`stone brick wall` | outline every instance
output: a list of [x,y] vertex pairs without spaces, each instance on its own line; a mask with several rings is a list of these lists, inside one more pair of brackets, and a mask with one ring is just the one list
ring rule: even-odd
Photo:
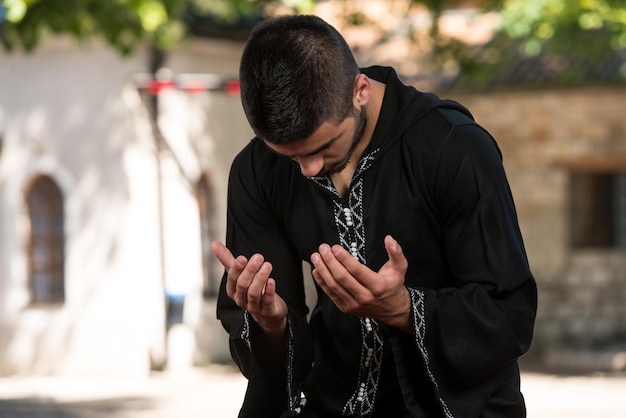
[[514,197],[530,263],[539,285],[539,306],[534,343],[531,353],[542,356],[559,350],[587,350],[626,346],[626,250],[573,250],[568,243],[568,177],[571,170],[591,165],[597,169],[605,165],[613,170],[626,171],[626,112],[623,104],[626,97],[626,86],[605,87],[551,90],[516,91],[469,94],[448,93],[439,95],[459,101],[470,109],[478,122],[493,134],[502,150],[505,166]]

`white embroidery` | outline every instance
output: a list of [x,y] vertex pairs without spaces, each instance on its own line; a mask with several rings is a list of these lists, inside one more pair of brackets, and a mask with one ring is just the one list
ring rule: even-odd
[[250,315],[248,311],[243,311],[243,320],[244,320],[242,332],[241,333],[240,338],[243,339],[247,346],[249,351],[252,351],[252,349],[250,337],[250,320],[249,315]]
[[359,371],[359,376],[356,389],[344,407],[342,413],[351,416],[355,415],[362,416],[369,416],[373,412],[382,364],[384,346],[382,337],[379,331],[379,326],[377,322],[370,318],[360,318],[362,339],[361,360]]
[[[362,158],[354,175],[347,202],[342,201],[331,180],[328,176],[311,177],[310,179],[334,195],[333,206],[335,221],[340,245],[346,249],[363,264],[366,264],[366,241],[363,208],[363,184],[362,173],[371,166],[379,149],[376,149]],[[370,318],[359,318],[361,329],[362,342],[358,381],[352,395],[343,408],[343,415],[357,415],[366,417],[372,414],[377,392],[382,364],[384,346],[378,323]]]
[[293,374],[294,360],[294,343],[293,328],[289,319],[287,323],[288,333],[288,349],[287,372],[287,392],[289,405],[288,406],[292,416],[301,413],[301,407],[306,403],[306,399],[303,393],[299,389],[295,383]]
[[435,378],[430,368],[429,361],[429,355],[424,343],[425,333],[425,305],[424,292],[412,288],[408,288],[411,298],[413,317],[413,324],[416,344],[422,355],[424,361],[425,369],[430,380],[434,387],[438,402],[441,406],[442,410],[447,418],[454,418],[446,403],[439,394],[439,387]]

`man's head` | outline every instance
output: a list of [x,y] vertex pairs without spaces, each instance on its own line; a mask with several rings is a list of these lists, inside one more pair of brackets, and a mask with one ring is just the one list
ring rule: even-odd
[[270,144],[292,144],[309,137],[325,122],[339,123],[354,113],[353,99],[355,80],[360,71],[347,43],[335,29],[318,17],[305,15],[281,17],[263,22],[255,28],[247,44],[242,57],[240,69],[241,97],[244,110],[251,126],[257,136]]
[[308,177],[317,176],[329,176],[343,171],[353,159],[356,150],[362,142],[363,136],[367,126],[367,116],[364,106],[359,109],[355,107],[349,116],[339,123],[324,122],[312,135],[301,141],[285,144],[265,143],[271,150],[281,155],[291,158],[297,162],[303,175]]

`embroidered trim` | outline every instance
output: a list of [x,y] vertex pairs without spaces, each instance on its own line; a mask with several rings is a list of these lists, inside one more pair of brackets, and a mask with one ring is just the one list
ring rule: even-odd
[[[380,151],[380,147],[371,151],[370,153],[363,157],[361,159],[353,177],[353,181],[362,175],[362,173],[368,169],[376,158],[377,153]],[[336,197],[340,197],[333,184],[329,176],[314,176],[312,177],[306,177],[310,180],[315,182],[321,187],[325,189],[331,193]]]
[[[369,416],[373,413],[382,365],[384,346],[378,323],[370,318],[359,318],[362,338],[361,355],[359,366],[359,374],[356,387],[352,395],[345,405],[342,411],[344,415],[352,415]],[[362,158],[357,169],[349,192],[347,205],[345,208],[338,199],[334,205],[335,221],[339,237],[340,244],[350,252],[361,264],[366,264],[366,241],[363,205],[363,182],[362,173],[371,166],[379,149]]]
[[252,348],[250,336],[250,316],[249,312],[244,310],[243,313],[243,328],[240,337],[245,342],[247,346],[249,351],[252,351]]
[[349,207],[344,207],[341,201],[337,200],[333,201],[334,209],[335,222],[338,233],[340,246],[348,250],[359,262],[365,264],[365,249],[366,245],[365,234],[365,229],[363,226],[363,215],[362,200],[361,196],[363,187],[362,180],[359,180],[350,192],[349,203],[357,203],[354,205],[350,204]]
[[361,357],[361,361],[359,369],[359,376],[356,389],[344,407],[342,413],[349,416],[357,415],[363,417],[370,416],[373,412],[382,364],[384,346],[382,337],[379,332],[379,326],[377,322],[370,318],[360,318],[362,339]]
[[314,182],[319,186],[323,188],[334,195],[337,198],[339,198],[339,195],[334,186],[330,178],[326,176],[319,176],[317,177],[309,177],[307,178]]
[[360,175],[371,166],[371,165],[375,159],[377,154],[380,150],[380,148],[377,148],[362,158],[360,161],[356,171],[356,175]]
[[408,288],[410,294],[413,314],[413,324],[416,344],[422,355],[426,372],[434,388],[437,399],[441,407],[443,412],[447,418],[454,418],[446,403],[439,394],[439,386],[430,368],[429,361],[429,355],[424,343],[425,333],[425,303],[424,292],[412,288]]
[[[343,408],[343,415],[353,415],[357,413],[362,416],[369,416],[373,411],[382,363],[383,349],[383,340],[379,333],[379,327],[375,320],[368,318],[360,318],[362,342],[361,347],[361,356],[359,366],[359,376],[356,387],[352,395]],[[339,236],[340,244],[362,263],[366,263],[366,251],[365,228],[363,220],[363,181],[360,176],[353,184],[348,197],[348,206],[344,207],[340,200],[335,200],[334,205],[335,222]]]
[[[334,198],[333,203],[334,216],[340,245],[349,251],[361,264],[366,264],[366,241],[363,208],[363,182],[362,175],[371,165],[380,149],[378,148],[361,158],[353,178],[346,205],[342,201],[329,176],[308,177],[321,187],[333,194]],[[366,417],[371,415],[374,408],[382,365],[383,353],[383,339],[379,331],[379,324],[371,318],[359,318],[362,338],[359,375],[355,390],[341,412],[345,415],[355,415]]]
[[300,415],[302,406],[306,403],[306,399],[304,395],[295,384],[293,375],[294,361],[294,343],[295,341],[291,321],[288,317],[287,323],[288,333],[288,348],[287,371],[287,383],[288,407],[290,412],[290,416]]

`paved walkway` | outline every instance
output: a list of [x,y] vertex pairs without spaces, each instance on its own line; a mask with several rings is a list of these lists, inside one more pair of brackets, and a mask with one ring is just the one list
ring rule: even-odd
[[[157,374],[151,378],[130,380],[84,379],[24,377],[0,378],[0,418],[227,418],[236,417],[245,389],[245,380],[230,366],[212,366],[206,369]],[[626,418],[626,375],[559,376],[536,373],[523,373],[522,386],[527,402],[529,418]]]

